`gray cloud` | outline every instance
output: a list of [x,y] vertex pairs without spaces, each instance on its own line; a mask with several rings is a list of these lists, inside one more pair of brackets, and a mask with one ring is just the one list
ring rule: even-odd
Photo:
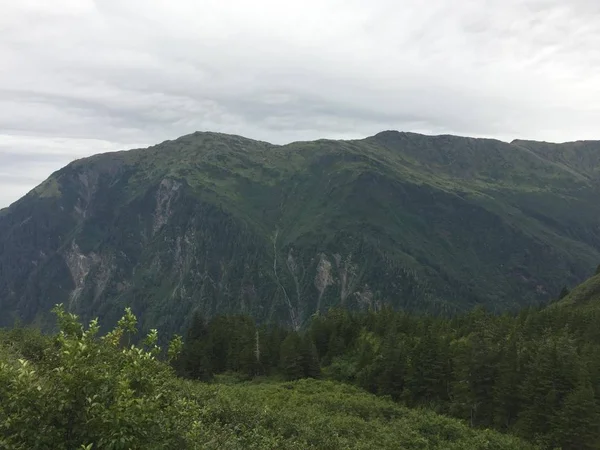
[[322,137],[354,138],[389,129],[495,137],[501,139],[526,138],[558,141],[595,138],[600,112],[600,4],[594,0],[467,0],[455,3],[444,0],[372,0],[307,0],[300,2],[221,0],[96,0],[24,0],[3,6],[0,24],[0,205],[5,206],[71,159],[99,152],[148,145],[201,129],[240,134],[277,143]]

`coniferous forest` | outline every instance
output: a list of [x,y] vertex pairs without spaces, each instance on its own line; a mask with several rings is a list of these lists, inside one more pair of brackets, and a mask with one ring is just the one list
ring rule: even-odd
[[365,390],[411,407],[425,408],[460,419],[473,427],[494,429],[519,436],[544,448],[593,449],[600,447],[600,310],[572,308],[557,305],[539,309],[526,309],[515,315],[493,315],[480,308],[452,319],[415,315],[389,310],[367,313],[354,313],[344,310],[331,310],[328,314],[314,317],[306,331],[299,333],[274,327],[254,327],[248,316],[220,317],[206,323],[198,316],[192,323],[182,353],[174,364],[181,376],[208,380],[215,374],[233,370],[248,377],[277,374],[289,381],[306,377],[329,379],[352,384]]
[[[240,449],[447,449],[526,449],[535,447],[520,439],[489,430],[476,430],[461,422],[426,409],[413,410],[388,399],[379,398],[347,384],[329,380],[310,380],[283,381],[256,378],[245,382],[231,373],[208,383],[177,378],[169,363],[186,370],[189,376],[210,377],[214,371],[229,367],[255,376],[261,364],[251,365],[250,351],[234,358],[233,349],[245,350],[244,338],[252,335],[234,332],[230,341],[217,333],[228,320],[214,321],[212,330],[185,345],[176,336],[164,350],[157,346],[158,336],[154,330],[136,344],[136,319],[129,309],[111,332],[99,337],[99,323],[94,321],[84,328],[76,316],[59,307],[55,309],[60,331],[52,336],[43,336],[38,330],[17,327],[0,333],[0,448],[12,450],[53,449]],[[290,334],[281,341],[283,372],[290,377],[319,374],[319,367],[304,347],[311,339]],[[227,345],[227,360],[219,367],[219,360],[208,356],[201,361],[216,364],[210,369],[190,363],[192,355],[203,356],[212,343],[202,349],[203,338],[214,338],[218,345]],[[261,367],[268,369],[275,358]]]
[[257,448],[311,448],[554,449],[600,449],[600,310],[596,297],[600,287],[600,276],[596,276],[560,300],[543,307],[523,309],[517,314],[494,315],[481,308],[453,317],[436,317],[391,310],[360,312],[336,309],[315,316],[300,332],[273,325],[257,325],[248,315],[218,316],[206,321],[199,313],[192,317],[185,337],[175,336],[161,349],[156,329],[143,338],[138,333],[136,319],[129,308],[113,330],[102,335],[96,319],[86,326],[60,305],[55,308],[59,332],[50,336],[20,325],[0,332],[0,448],[17,449]]

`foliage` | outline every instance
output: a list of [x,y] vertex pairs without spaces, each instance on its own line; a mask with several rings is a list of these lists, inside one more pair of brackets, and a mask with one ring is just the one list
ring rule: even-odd
[[560,300],[566,297],[569,293],[570,292],[568,288],[566,286],[562,288],[559,294],[558,299]]
[[139,329],[144,335],[154,327],[168,334],[182,331],[196,309],[207,319],[220,315],[248,314],[262,323],[287,324],[298,330],[309,322],[312,315],[339,306],[361,310],[387,304],[407,310],[432,313],[453,313],[469,310],[478,303],[500,312],[556,298],[562,286],[571,286],[588,276],[600,259],[599,204],[597,143],[552,145],[528,142],[505,143],[491,140],[385,132],[364,140],[304,142],[281,146],[215,133],[197,133],[145,149],[99,155],[74,162],[52,175],[48,181],[0,214],[0,325],[10,326],[16,318],[50,329],[54,322],[46,317],[54,301],[66,301],[85,321],[98,316],[106,328],[114,325],[126,304],[140,317]]
[[[199,314],[195,314],[188,329],[181,353],[173,363],[178,375],[188,378],[199,380],[208,381],[216,374],[232,371],[242,374],[247,377],[270,374],[278,369],[280,358],[280,348],[287,335],[288,331],[278,326],[265,326],[257,327],[254,320],[249,316],[240,315],[228,316],[218,316],[206,323],[205,319]],[[304,369],[299,377],[304,376]],[[315,365],[318,371],[318,361]]]
[[236,430],[236,445],[220,443],[209,448],[259,449],[263,448],[302,449],[455,449],[473,450],[480,449],[528,449],[533,447],[516,438],[489,431],[474,430],[457,421],[426,410],[411,410],[385,399],[377,398],[353,387],[330,381],[305,379],[286,383],[246,383],[226,386],[214,385],[199,389],[199,385],[192,385],[199,402],[204,404],[203,422],[208,423],[218,423],[226,429]]
[[[542,309],[524,309],[517,315],[494,316],[480,307],[465,315],[452,318],[417,316],[385,309],[379,312],[359,313],[333,309],[326,314],[315,317],[305,332],[272,333],[271,339],[262,343],[260,349],[281,345],[280,360],[261,360],[262,371],[289,380],[320,376],[319,359],[323,376],[332,380],[354,384],[368,391],[414,407],[425,408],[457,417],[475,427],[495,429],[516,434],[550,449],[556,446],[566,449],[597,448],[600,443],[599,411],[600,375],[600,335],[597,324],[600,320],[600,298],[590,299],[582,297],[582,293],[595,292],[595,277],[558,302]],[[251,319],[219,317],[209,323],[210,332],[203,336],[198,345],[209,347],[212,333],[222,335],[232,327],[227,323],[245,322]],[[244,351],[227,353],[227,362],[218,373],[243,365]],[[254,329],[250,327],[246,335],[236,334],[235,340],[240,349],[254,345]],[[202,358],[189,361],[190,366],[201,364]],[[242,370],[246,377],[251,373]]]
[[574,307],[567,296],[563,301],[543,309],[526,309],[514,316],[509,315],[495,316],[480,309],[451,319],[415,316],[400,312],[389,311],[347,315],[336,312],[321,317],[308,332],[326,342],[334,342],[321,335],[326,328],[332,336],[336,329],[349,327],[358,331],[352,339],[345,341],[341,353],[338,345],[319,347],[325,359],[332,363],[323,369],[326,376],[358,385],[373,393],[385,395],[414,407],[426,407],[464,420],[476,427],[493,428],[519,435],[548,449],[557,447],[565,449],[600,448],[599,414],[600,410],[600,336],[597,325],[600,321],[600,302],[583,303],[584,307]]
[[[45,337],[34,331],[20,328],[0,333],[0,448],[11,450],[72,449],[240,449],[425,449],[527,449],[532,447],[516,438],[489,431],[474,430],[455,420],[437,415],[430,411],[408,409],[385,399],[377,398],[353,387],[329,381],[305,380],[287,383],[259,382],[228,384],[210,384],[177,379],[168,365],[161,361],[156,332],[151,332],[139,347],[125,343],[138,326],[135,318],[129,309],[112,331],[100,337],[98,323],[94,320],[85,328],[76,317],[59,306],[55,310],[61,328],[57,335]],[[176,338],[167,353],[172,362],[176,361],[177,349],[181,347],[181,338]],[[579,404],[576,395],[571,403],[575,408]]]
[[47,338],[42,357],[33,360],[23,357],[30,341],[8,336],[18,346],[2,347],[8,353],[0,365],[0,447],[8,449],[72,449],[81,447],[111,449],[148,448],[176,448],[181,445],[183,437],[182,427],[191,426],[177,412],[187,406],[186,399],[177,396],[173,388],[175,381],[168,366],[156,360],[160,350],[156,345],[157,336],[154,332],[149,334],[143,347],[122,345],[128,336],[135,331],[136,320],[129,309],[112,332],[99,339],[99,324],[94,319],[86,329],[78,322],[77,317],[58,306],[55,310],[61,330],[53,339]]
[[317,378],[320,376],[320,368],[316,349],[311,337],[308,335],[301,336],[296,332],[290,332],[281,344],[281,353],[280,360],[281,370],[284,376],[288,380],[293,380],[310,377]]

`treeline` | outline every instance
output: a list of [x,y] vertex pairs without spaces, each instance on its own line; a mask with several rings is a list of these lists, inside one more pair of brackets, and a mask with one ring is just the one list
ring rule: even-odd
[[55,335],[44,335],[32,328],[0,329],[0,449],[15,450],[177,449],[182,450],[242,450],[255,449],[308,450],[425,448],[433,450],[475,450],[479,449],[534,450],[532,446],[517,438],[486,430],[475,430],[453,419],[422,410],[412,410],[339,382],[316,380],[302,380],[291,382],[206,383],[188,381],[176,376],[167,362],[174,360],[181,350],[182,340],[176,336],[165,350],[158,347],[158,334],[154,329],[139,341],[136,318],[128,308],[115,328],[102,336],[96,319],[86,326],[60,306],[55,309],[60,330]]
[[546,448],[583,449],[600,449],[600,312],[559,306],[542,309],[526,309],[515,315],[496,316],[479,309],[461,317],[447,318],[412,315],[391,310],[363,313],[335,310],[313,318],[305,332],[299,333],[274,326],[256,327],[248,316],[218,317],[207,323],[196,315],[188,333],[181,358],[175,362],[179,374],[193,378],[208,379],[215,373],[234,370],[247,375],[279,375],[289,379],[321,376],[358,385],[370,392],[389,397],[410,406],[424,407],[465,420],[475,427],[491,428],[519,435]]
[[184,377],[206,381],[212,380],[214,374],[229,372],[236,372],[248,377],[264,375],[281,375],[289,381],[303,378],[318,378],[320,374],[319,356],[309,333],[300,334],[275,325],[257,327],[252,317],[242,315],[226,316],[218,316],[208,322],[199,314],[194,314],[185,337],[183,351],[173,365],[179,375]]

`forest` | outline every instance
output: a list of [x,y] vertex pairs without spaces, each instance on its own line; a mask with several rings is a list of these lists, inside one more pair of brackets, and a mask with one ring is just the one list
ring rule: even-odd
[[600,449],[600,311],[596,308],[575,308],[558,304],[540,308],[523,309],[517,314],[494,315],[479,307],[468,314],[450,318],[416,315],[386,309],[378,312],[358,313],[333,308],[326,314],[314,317],[306,331],[300,333],[273,326],[256,327],[248,316],[217,317],[207,322],[197,315],[190,325],[181,355],[172,363],[182,377],[206,380],[225,372],[235,372],[246,377],[269,376],[292,380],[303,378],[321,378],[348,383],[413,408],[424,408],[459,419],[473,427],[485,429],[489,428],[521,437],[544,448],[583,449]]
[[335,309],[314,317],[300,332],[269,324],[257,325],[251,317],[242,315],[218,316],[208,320],[195,313],[184,336],[175,336],[161,349],[156,329],[141,338],[136,319],[129,307],[113,330],[101,335],[98,319],[84,326],[77,316],[56,305],[57,333],[48,335],[29,327],[18,326],[0,331],[0,449],[125,449],[152,448],[303,449],[373,448],[466,449],[600,449],[600,328],[600,307],[586,297],[600,287],[600,275],[562,299],[542,307],[524,309],[515,314],[494,315],[480,307],[456,317],[437,317],[387,309],[364,312]]
[[421,449],[456,450],[499,449],[516,450],[536,448],[521,439],[489,430],[477,430],[462,422],[425,409],[412,409],[391,400],[375,396],[349,384],[328,380],[303,379],[294,381],[279,381],[275,378],[258,377],[244,381],[234,374],[214,375],[211,382],[191,381],[176,376],[170,364],[180,360],[183,341],[175,336],[165,350],[157,347],[158,335],[153,330],[142,340],[136,339],[137,321],[129,309],[111,332],[99,337],[99,324],[94,320],[85,328],[76,316],[59,306],[55,308],[60,330],[52,336],[42,335],[37,329],[18,327],[0,332],[0,448],[9,450],[180,449],[291,449]]

